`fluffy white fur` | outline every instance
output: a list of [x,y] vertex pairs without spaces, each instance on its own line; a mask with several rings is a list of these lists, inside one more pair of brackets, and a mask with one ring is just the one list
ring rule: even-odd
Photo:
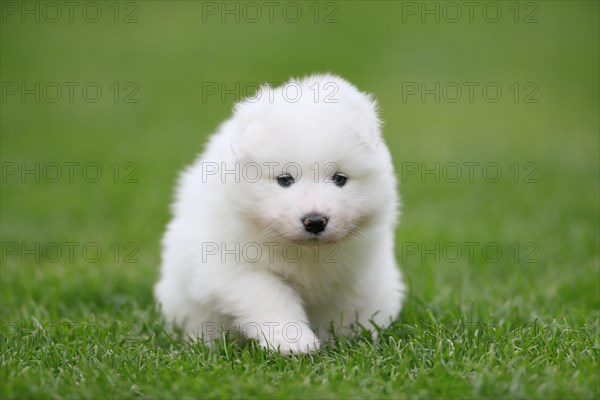
[[[276,88],[264,86],[256,97],[237,104],[232,118],[224,123],[212,137],[204,153],[181,175],[172,209],[173,217],[164,236],[161,277],[155,288],[155,295],[165,317],[191,336],[203,340],[209,345],[225,331],[241,333],[244,337],[257,339],[261,346],[286,354],[314,351],[328,338],[331,326],[346,334],[350,324],[357,322],[367,327],[388,325],[399,313],[405,290],[394,256],[394,233],[398,204],[396,181],[389,152],[383,141],[375,101],[341,78],[330,75],[314,75]],[[318,213],[329,218],[323,232],[313,233],[304,230],[305,215]],[[276,177],[289,174],[295,182],[288,187],[281,187]],[[346,184],[340,187],[331,180],[336,172],[347,176]]]

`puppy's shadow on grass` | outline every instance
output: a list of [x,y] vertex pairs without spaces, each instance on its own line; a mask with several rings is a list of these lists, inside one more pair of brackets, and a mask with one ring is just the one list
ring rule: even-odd
[[243,338],[224,334],[210,346],[206,344],[200,339],[187,335],[179,328],[167,323],[162,315],[155,311],[155,318],[153,324],[147,327],[149,336],[153,344],[158,347],[167,352],[181,354],[185,353],[187,357],[193,357],[200,363],[226,359],[240,359],[250,356],[255,360],[262,358],[266,360],[270,355],[267,351],[261,348],[256,341]]
[[152,306],[138,311],[142,314],[136,316],[137,322],[137,339],[147,343],[147,345],[168,353],[194,358],[200,365],[218,360],[247,360],[270,362],[277,362],[286,359],[311,360],[315,357],[326,356],[335,356],[347,354],[359,348],[369,347],[375,351],[391,343],[407,343],[418,339],[424,327],[434,325],[435,321],[426,303],[419,298],[408,295],[405,304],[399,317],[388,326],[384,328],[378,326],[372,322],[369,326],[354,324],[349,334],[342,335],[335,331],[332,327],[326,340],[317,353],[284,355],[262,348],[256,340],[246,338],[239,335],[223,334],[212,346],[208,346],[201,341],[187,336],[182,330],[167,323],[161,313]]
[[[196,338],[189,337],[177,327],[171,328],[160,314],[156,311],[153,325],[146,327],[154,345],[159,347],[168,352],[185,352],[190,356],[195,357],[200,363],[213,361],[217,359],[239,360],[250,359],[254,361],[273,362],[280,362],[282,358],[293,360],[312,360],[316,357],[332,355],[349,354],[353,349],[367,347],[372,348],[376,351],[379,346],[387,343],[391,340],[398,342],[408,342],[416,336],[417,326],[422,322],[415,322],[415,309],[423,310],[425,306],[423,302],[416,298],[408,298],[407,302],[412,310],[408,312],[402,312],[399,318],[387,327],[383,328],[372,322],[369,327],[358,324],[352,325],[350,334],[342,335],[331,327],[326,341],[322,342],[320,350],[316,353],[283,355],[275,351],[269,351],[260,346],[258,341],[234,334],[223,334],[210,347]],[[404,314],[410,314],[412,322],[406,322]]]

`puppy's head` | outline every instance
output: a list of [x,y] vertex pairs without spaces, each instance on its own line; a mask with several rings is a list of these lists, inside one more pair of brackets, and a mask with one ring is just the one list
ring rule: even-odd
[[395,179],[389,153],[382,139],[375,101],[341,78],[329,75],[317,75],[299,80],[292,80],[276,89],[264,85],[255,97],[236,105],[234,118],[235,132],[232,142],[232,153],[241,171],[241,181],[232,187],[232,195],[241,214],[268,237],[297,242],[316,240],[336,242],[350,236],[356,235],[382,218],[393,219],[395,215]]

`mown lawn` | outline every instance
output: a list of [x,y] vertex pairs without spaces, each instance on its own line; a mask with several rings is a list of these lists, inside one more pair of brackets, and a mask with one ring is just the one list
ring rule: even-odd
[[[593,1],[481,2],[470,16],[462,2],[324,2],[277,3],[270,22],[266,4],[259,2],[260,18],[244,3],[227,3],[234,14],[221,14],[222,2],[78,2],[70,19],[68,8],[59,2],[61,17],[44,3],[28,2],[29,15],[21,2],[1,2],[0,47],[1,210],[0,397],[5,398],[574,398],[599,398],[600,322],[599,5]],[[264,353],[252,343],[244,346],[228,342],[212,353],[198,345],[187,346],[168,334],[153,305],[152,287],[158,276],[161,237],[176,175],[200,151],[208,134],[229,114],[235,98],[261,82],[279,82],[316,71],[338,73],[379,98],[387,141],[395,161],[403,200],[403,217],[397,231],[397,255],[411,292],[398,321],[373,342],[358,332],[311,356],[281,357]],[[293,10],[302,11],[297,23]]]

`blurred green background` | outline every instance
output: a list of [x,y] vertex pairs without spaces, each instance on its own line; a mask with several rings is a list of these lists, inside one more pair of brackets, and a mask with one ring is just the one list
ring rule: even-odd
[[[597,1],[481,2],[471,11],[463,3],[370,1],[278,3],[270,19],[265,3],[165,1],[78,3],[69,22],[68,8],[61,6],[61,18],[43,3],[3,2],[1,30],[1,156],[3,168],[1,202],[1,317],[3,321],[67,318],[135,318],[137,310],[152,309],[151,287],[158,275],[161,234],[168,219],[168,208],[177,172],[195,158],[210,133],[229,115],[237,96],[248,83],[277,82],[319,71],[338,74],[379,98],[385,137],[397,166],[404,206],[402,222],[397,229],[398,256],[410,287],[410,298],[402,318],[418,319],[426,306],[442,319],[466,312],[481,320],[571,320],[598,328],[599,287],[599,5]],[[104,175],[96,184],[84,181],[78,166],[72,183],[65,174],[57,183],[11,173],[7,168],[69,162],[98,163]],[[504,254],[496,263],[477,252],[473,261],[464,254],[457,262],[424,254],[403,254],[407,243],[428,246],[468,242],[500,244]],[[476,168],[474,182],[468,182],[465,169],[458,183],[428,175],[403,175],[409,165],[432,167],[467,162],[498,163],[503,174],[497,183],[488,183]],[[87,262],[76,249],[73,263],[64,255],[56,263],[14,250],[10,243],[31,248],[55,242],[99,243],[104,253],[98,262]],[[87,101],[81,89],[90,81],[103,90],[98,102]],[[497,102],[487,100],[481,88],[490,83],[503,91]],[[434,88],[439,85],[437,95],[408,94],[408,88]],[[38,81],[41,101],[21,92],[21,83],[34,90]],[[234,91],[212,95],[204,91],[209,83]],[[534,262],[526,262],[524,244],[534,244]],[[52,82],[64,88],[61,99],[51,103],[54,96]],[[465,81],[476,84],[472,101],[468,97]],[[71,102],[65,82],[77,82]],[[131,251],[137,263],[124,263],[124,254]],[[465,90],[454,103],[456,84]],[[515,261],[511,248],[517,241],[520,247]],[[123,182],[130,171],[138,182]],[[535,168],[534,183],[524,179]],[[263,14],[255,23],[256,3]],[[298,9],[303,13],[297,22],[292,22]],[[521,175],[514,180],[514,164]],[[117,241],[120,254],[110,248]],[[21,13],[28,6],[34,14]]]

